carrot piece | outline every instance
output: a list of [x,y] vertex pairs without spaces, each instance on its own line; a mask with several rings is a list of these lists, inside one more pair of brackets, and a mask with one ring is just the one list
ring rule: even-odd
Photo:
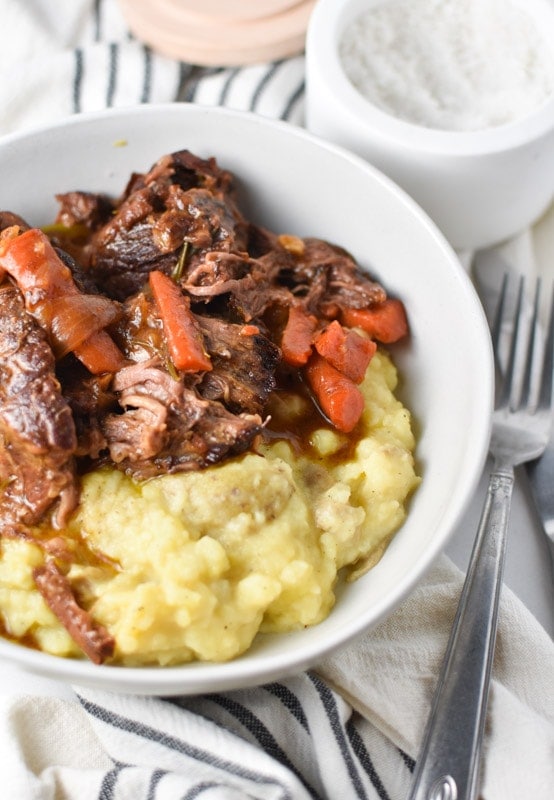
[[209,371],[213,368],[210,358],[205,349],[202,333],[198,324],[190,309],[190,300],[182,292],[178,285],[169,277],[160,271],[154,269],[149,276],[149,281],[152,292],[161,317],[165,338],[170,356],[176,368],[183,371]]
[[3,239],[0,245],[0,264],[15,280],[22,293],[33,292],[33,301],[57,298],[67,294],[76,294],[78,290],[73,281],[71,271],[61,260],[51,244],[47,236],[39,229],[30,229],[18,235]]
[[342,309],[341,318],[343,323],[348,327],[358,327],[364,330],[372,337],[383,343],[394,343],[408,334],[408,323],[405,308],[401,300],[389,298],[380,304],[364,309]]
[[356,384],[336,369],[325,359],[325,358],[314,352],[304,369],[304,374],[321,410],[338,431],[347,433],[353,430],[360,418],[364,408],[364,398]]
[[89,337],[77,347],[74,350],[74,354],[92,374],[97,375],[106,372],[115,372],[120,369],[127,363],[123,355],[108,333],[104,330],[100,330]]
[[[44,302],[81,294],[75,284],[71,271],[60,258],[46,235],[39,229],[33,228],[13,237],[3,239],[0,243],[0,266],[14,278],[25,299],[25,305],[30,314],[36,313],[39,324],[41,306]],[[74,348],[73,352],[93,374],[117,370],[125,364],[125,358],[107,332],[99,328],[96,316],[91,310],[89,322],[91,335]],[[54,328],[71,325],[71,320],[53,316],[49,332],[52,336]]]
[[308,313],[299,306],[290,306],[287,322],[284,329],[281,341],[281,348],[284,361],[291,366],[299,367],[306,364],[312,352],[312,342],[317,323],[316,318]]
[[317,335],[314,341],[315,349],[322,356],[334,367],[353,381],[358,384],[363,380],[368,366],[377,348],[376,342],[364,337],[352,330],[345,330],[338,321],[334,320],[321,332]]
[[259,326],[250,324],[244,324],[240,331],[240,336],[251,336],[258,335],[260,332]]

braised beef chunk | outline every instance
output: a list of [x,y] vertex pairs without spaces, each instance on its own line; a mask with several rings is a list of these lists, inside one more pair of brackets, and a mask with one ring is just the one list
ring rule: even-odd
[[0,211],[0,232],[5,229],[13,226],[17,226],[23,231],[27,230],[30,227],[24,219],[18,215],[12,212],[8,211]]
[[96,460],[107,447],[106,439],[102,431],[101,422],[104,416],[118,406],[115,394],[111,387],[112,379],[111,374],[90,375],[76,359],[67,358],[58,370],[63,389],[63,394],[71,409],[77,436],[76,456]]
[[282,277],[293,287],[294,296],[304,298],[305,307],[312,313],[324,313],[328,307],[362,308],[383,302],[386,296],[383,287],[362,273],[352,256],[342,248],[325,241],[314,238],[302,239],[302,250],[295,260],[294,266]]
[[82,226],[92,232],[108,221],[114,210],[114,202],[104,195],[80,191],[74,191],[55,195],[59,204],[59,208],[56,220],[57,225],[67,228],[70,235],[75,235],[80,232],[74,230],[76,226]]
[[77,503],[73,456],[76,449],[76,433],[70,407],[63,397],[54,370],[54,357],[44,334],[33,319],[25,310],[20,291],[6,282],[0,289],[0,523],[3,532],[17,532],[22,526],[36,524],[54,504],[58,503],[55,520],[61,526]]
[[115,641],[112,635],[101,625],[95,622],[90,614],[80,607],[74,594],[71,585],[65,575],[61,572],[53,561],[48,561],[45,565],[35,568],[33,575],[36,585],[50,609],[58,618],[70,634],[72,638],[90,660],[97,664],[102,663],[113,654],[115,647]]
[[205,374],[197,389],[204,399],[219,400],[233,413],[244,412],[262,414],[270,394],[275,389],[275,372],[280,359],[280,350],[267,337],[259,333],[245,333],[245,326],[226,322],[220,318],[198,317],[212,363],[213,369]]
[[59,247],[55,247],[56,252],[59,257],[65,266],[71,271],[73,279],[77,287],[82,294],[100,294],[99,290],[97,286],[90,275],[70,253]]
[[[202,400],[189,390],[184,390],[184,404],[176,409],[167,409],[163,418],[160,414],[162,408],[157,404],[148,404],[136,409],[129,408],[123,415],[106,417],[104,429],[109,443],[111,460],[119,459],[116,463],[118,468],[134,478],[140,480],[171,473],[202,469],[219,462],[227,457],[239,454],[250,448],[263,428],[261,418],[248,415],[237,416],[227,412],[220,403]],[[145,422],[152,426],[147,432],[143,427]]]
[[102,420],[102,428],[108,447],[110,460],[122,470],[136,478],[146,478],[161,474],[203,468],[229,455],[241,452],[248,448],[262,429],[262,417],[252,414],[236,415],[226,410],[221,403],[201,398],[195,391],[185,386],[184,380],[171,377],[158,357],[134,364],[121,370],[114,380],[113,386],[123,413],[110,413]]
[[247,248],[247,226],[234,201],[231,175],[218,167],[213,159],[203,160],[185,150],[163,158],[144,176],[135,175],[113,217],[96,232],[86,250],[91,272],[107,293],[117,299],[123,299],[141,289],[151,269],[158,269],[169,274],[173,271],[185,244],[198,251],[214,250],[242,252]]
[[142,288],[151,270],[158,269],[165,271],[172,268],[175,262],[175,254],[162,253],[154,239],[153,230],[156,217],[163,213],[159,208],[156,212],[157,197],[148,187],[135,192],[121,205],[111,221],[96,234],[90,246],[90,270],[98,284],[103,286],[107,294],[121,300]]

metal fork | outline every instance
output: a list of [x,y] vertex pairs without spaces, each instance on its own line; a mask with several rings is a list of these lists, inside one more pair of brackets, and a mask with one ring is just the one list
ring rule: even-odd
[[[520,280],[508,359],[503,380],[497,376],[496,398],[489,451],[494,461],[485,502],[465,581],[432,705],[408,800],[474,800],[478,791],[480,759],[496,634],[507,530],[515,467],[542,455],[549,437],[552,421],[554,350],[554,295],[552,300],[542,358],[539,327],[540,283],[537,283],[530,326],[525,324],[524,281]],[[496,363],[500,364],[499,352],[507,289],[505,277],[492,331]]]

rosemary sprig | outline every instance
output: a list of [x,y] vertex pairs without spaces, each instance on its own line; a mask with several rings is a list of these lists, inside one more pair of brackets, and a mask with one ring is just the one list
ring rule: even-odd
[[185,241],[181,250],[178,260],[174,269],[171,276],[174,282],[178,282],[181,278],[183,274],[186,263],[189,253],[190,246],[190,242]]

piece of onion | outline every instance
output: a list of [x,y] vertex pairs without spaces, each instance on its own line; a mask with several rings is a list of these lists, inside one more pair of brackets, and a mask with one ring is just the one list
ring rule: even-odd
[[52,349],[56,358],[60,359],[68,353],[73,351],[93,334],[115,321],[120,315],[119,307],[113,300],[97,295],[74,294],[41,301],[33,308],[33,315],[41,327],[47,332]]

